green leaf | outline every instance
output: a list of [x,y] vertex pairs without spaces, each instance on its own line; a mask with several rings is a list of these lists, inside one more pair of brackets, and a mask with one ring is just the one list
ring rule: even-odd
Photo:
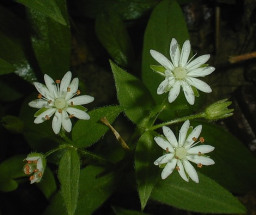
[[22,133],[22,132],[24,129],[24,125],[23,121],[19,118],[15,116],[9,115],[5,115],[7,116],[2,117],[1,122],[4,127],[8,130],[15,133]]
[[237,213],[244,214],[245,210],[244,206],[230,193],[218,184],[209,178],[199,173],[199,178],[200,182],[198,184],[193,182],[194,181],[187,182],[182,179],[175,170],[166,180],[161,180],[154,189],[151,196],[152,199],[178,208],[190,211],[205,213]]
[[15,67],[13,65],[6,61],[0,58],[0,75],[11,73],[15,71]]
[[214,151],[210,153],[211,158],[215,161],[215,165],[205,168],[200,169],[201,172],[212,178],[217,181],[217,182],[231,191],[235,193],[241,193],[243,194],[256,189],[256,159],[252,154],[239,140],[229,133],[224,130],[220,127],[208,123],[200,122],[203,126],[201,135],[205,138],[205,143],[211,145],[215,147]]
[[0,164],[0,176],[1,174],[0,181],[0,190],[4,192],[7,192],[15,190],[18,186],[17,182],[13,179],[19,178],[25,176],[25,175],[23,172],[23,167],[24,165],[23,160],[27,157],[24,155],[16,155],[5,160],[1,163]]
[[129,210],[118,207],[112,207],[113,210],[116,215],[150,215],[147,213],[145,213],[133,210]]
[[31,0],[18,0],[16,1],[24,5],[29,8],[39,12],[41,13],[45,16],[49,17],[59,23],[63,25],[67,25],[67,24],[64,18],[61,13],[61,11],[57,4],[55,0],[45,0],[42,2],[43,1]]
[[49,199],[56,193],[57,189],[57,187],[54,175],[52,171],[48,168],[45,169],[42,180],[40,181],[41,182],[36,184],[43,193],[46,198]]
[[155,142],[153,138],[153,134],[149,132],[145,132],[140,138],[137,144],[135,155],[135,167],[136,175],[137,187],[141,204],[142,211],[144,209],[150,196],[159,176],[159,168],[153,164],[155,160],[159,157],[160,151]]
[[98,108],[87,113],[91,116],[90,120],[79,120],[75,125],[72,131],[72,138],[74,142],[74,146],[79,147],[88,147],[95,143],[108,131],[108,127],[101,122],[100,121],[101,118],[106,117],[109,122],[110,123],[114,123],[113,122],[120,113],[123,110],[118,106],[107,106],[109,107]]
[[39,109],[39,110],[34,113],[34,117],[36,117],[40,115],[42,113],[49,109],[50,108],[43,107]]
[[[28,12],[28,16],[34,33],[31,37],[32,45],[37,60],[40,68],[42,72],[49,75],[54,79],[61,79],[64,74],[69,71],[70,63],[70,54],[71,40],[70,29],[68,25],[64,26],[50,19],[46,16],[41,11],[35,10],[31,8]],[[68,17],[67,13],[66,2],[65,0],[57,0],[56,2],[59,7],[64,15]],[[50,0],[51,2],[55,1]]]
[[127,116],[130,120],[136,124],[140,124],[148,115],[151,110],[154,103],[149,93],[143,84],[139,79],[125,71],[110,61],[111,67],[114,77],[116,86],[117,94],[118,99],[120,104],[124,109],[124,111]]
[[110,13],[105,13],[97,16],[96,22],[95,24],[95,28],[97,36],[102,44],[116,63],[120,65],[125,67],[129,66],[132,60],[133,54],[132,46],[126,27],[120,18],[116,14]]
[[72,148],[68,149],[70,150],[67,150],[61,159],[59,165],[58,177],[60,181],[61,185],[61,192],[68,214],[68,215],[72,215],[75,214],[75,211],[77,207],[78,195],[79,187],[80,165],[80,159],[78,155],[76,150]]
[[[79,184],[79,196],[77,208],[75,215],[90,215],[106,201],[110,196],[113,192],[117,185],[116,182],[116,176],[112,173],[101,175],[104,170],[102,167],[88,166],[81,170]],[[63,200],[59,194],[56,194],[53,198],[49,206],[46,210],[44,214],[47,215],[66,214],[63,204]]]
[[158,3],[157,2],[156,0],[102,0],[88,0],[84,1],[79,1],[77,4],[75,1],[77,11],[81,17],[85,15],[89,17],[94,19],[95,18],[100,14],[107,12],[113,14],[118,14],[124,20],[132,20],[137,19],[141,17],[149,10]]

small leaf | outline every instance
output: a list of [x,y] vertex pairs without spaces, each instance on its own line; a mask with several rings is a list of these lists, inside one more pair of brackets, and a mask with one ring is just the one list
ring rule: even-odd
[[2,117],[1,122],[4,127],[8,130],[15,133],[22,133],[22,132],[24,129],[24,125],[23,121],[19,118],[15,116],[9,115],[5,115],[7,116]]
[[0,58],[0,75],[11,73],[15,71],[15,67],[11,64],[4,60]]
[[138,189],[139,196],[142,210],[143,210],[146,205],[148,200],[155,185],[160,175],[158,167],[154,165],[154,161],[157,159],[159,154],[160,154],[159,149],[154,141],[153,137],[153,133],[145,132],[140,138],[137,144],[135,155],[135,164],[136,178]]
[[132,45],[127,31],[125,26],[121,19],[116,15],[112,13],[104,13],[106,14],[101,14],[97,16],[95,27],[96,32],[97,36],[102,44],[108,52],[115,62],[121,66],[125,66],[125,67],[129,66],[130,63],[132,59],[133,55]]
[[151,111],[154,104],[154,103],[149,93],[143,84],[139,79],[125,71],[110,61],[112,71],[115,79],[117,94],[118,99],[120,104],[124,109],[124,111],[127,116],[130,120],[136,124],[140,124],[148,115],[150,111]]
[[198,184],[193,182],[194,181],[187,182],[182,179],[175,170],[168,178],[164,180],[160,180],[153,190],[151,197],[154,200],[185,210],[203,213],[239,213],[244,214],[245,210],[244,206],[230,193],[218,184],[209,178],[199,173],[199,178],[200,182]]
[[49,109],[50,108],[43,107],[42,108],[35,112],[34,117],[37,117],[42,113]]
[[29,8],[39,12],[43,14],[45,16],[49,17],[63,25],[65,25],[67,24],[61,13],[60,9],[56,3],[55,0],[44,0],[43,2],[39,1],[31,0],[18,0],[16,1],[24,5]]
[[67,150],[61,159],[59,165],[58,177],[60,181],[61,185],[61,192],[68,214],[68,215],[72,215],[74,214],[77,207],[78,196],[79,186],[80,166],[80,160],[76,150],[75,150],[71,148]]
[[150,67],[153,71],[157,72],[161,75],[165,75],[164,74],[166,70],[165,67],[164,67],[160,65],[150,65]]
[[10,180],[2,181],[0,181],[0,191],[5,192],[10,192],[16,190],[18,188],[18,184],[15,180],[11,179]]
[[74,142],[74,146],[79,147],[88,147],[93,144],[97,142],[107,131],[108,127],[103,124],[100,120],[101,118],[106,117],[110,123],[112,123],[120,113],[123,110],[118,106],[109,106],[107,107],[99,108],[89,112],[87,113],[91,116],[89,120],[79,120],[75,125],[72,131],[72,138]]

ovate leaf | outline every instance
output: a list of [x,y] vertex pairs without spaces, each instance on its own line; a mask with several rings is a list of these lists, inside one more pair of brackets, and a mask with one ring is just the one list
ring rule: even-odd
[[45,16],[49,17],[57,22],[58,22],[63,25],[65,25],[67,24],[61,13],[61,11],[57,4],[56,4],[55,0],[48,0],[40,1],[34,0],[36,1],[30,0],[18,0],[16,1],[24,5],[29,8],[39,12],[43,14]]
[[155,187],[152,193],[151,198],[165,204],[186,210],[204,213],[231,213],[229,214],[237,213],[244,214],[245,210],[244,206],[229,192],[214,181],[204,175],[199,173],[199,178],[200,182],[198,184],[193,182],[194,181],[187,182],[182,179],[175,170],[168,178],[164,180],[160,180],[158,184]]
[[123,110],[118,106],[107,106],[109,107],[98,108],[87,113],[90,115],[90,120],[79,120],[75,125],[72,131],[72,138],[76,147],[88,147],[93,144],[97,142],[108,130],[108,127],[101,122],[101,118],[106,117],[110,124],[111,123],[112,123],[120,113]]
[[130,120],[136,124],[140,124],[143,120],[144,118],[148,116],[149,112],[151,111],[154,104],[153,100],[150,95],[149,93],[143,84],[139,79],[125,71],[112,62],[110,62],[116,85],[117,95],[120,104],[124,109],[124,111],[127,116]]
[[150,196],[153,189],[159,177],[159,169],[158,167],[154,165],[154,162],[158,157],[160,153],[159,148],[156,144],[153,138],[153,134],[149,132],[145,132],[140,138],[137,144],[135,155],[135,167],[136,175],[137,187],[141,204],[141,208],[144,209]]
[[126,68],[131,63],[131,59],[133,56],[133,52],[131,43],[126,27],[121,19],[116,14],[110,13],[105,13],[97,16],[95,27],[97,36],[102,44],[108,52],[115,62],[121,66],[125,66]]
[[80,165],[80,159],[75,149],[72,148],[66,151],[66,152],[61,159],[59,165],[58,177],[60,181],[61,185],[61,192],[68,214],[68,215],[72,215],[74,214],[77,207],[78,195],[79,187]]

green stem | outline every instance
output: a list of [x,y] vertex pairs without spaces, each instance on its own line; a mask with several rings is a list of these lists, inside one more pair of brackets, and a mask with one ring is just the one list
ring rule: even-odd
[[54,153],[60,150],[67,148],[76,148],[69,144],[61,144],[63,145],[59,145],[59,147],[53,149],[45,153],[45,157],[47,157],[53,153]]
[[174,124],[188,120],[190,120],[199,118],[203,118],[205,114],[204,112],[198,114],[187,116],[186,116],[179,118],[166,122],[153,126],[147,130],[155,130],[164,126],[166,126]]

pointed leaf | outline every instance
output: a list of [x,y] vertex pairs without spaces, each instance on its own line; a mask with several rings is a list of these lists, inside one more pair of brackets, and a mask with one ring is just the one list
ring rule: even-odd
[[149,132],[145,132],[140,138],[137,144],[135,155],[135,167],[136,175],[137,187],[141,204],[142,211],[146,205],[148,200],[155,185],[159,177],[159,169],[158,167],[154,165],[154,161],[158,158],[157,157],[160,153],[160,147],[157,146],[153,138],[153,134]]
[[110,62],[112,71],[115,79],[117,94],[118,99],[120,104],[124,109],[124,111],[127,116],[130,120],[136,124],[140,124],[148,114],[151,110],[154,103],[149,93],[143,84],[139,79],[125,71],[116,65],[112,62]]
[[78,196],[79,186],[80,166],[80,160],[76,150],[75,151],[72,147],[71,149],[67,150],[61,159],[59,165],[58,177],[60,181],[61,185],[61,192],[68,214],[68,215],[72,215],[74,214],[77,207]]
[[88,147],[95,143],[108,131],[108,127],[101,122],[100,119],[104,117],[106,117],[110,124],[111,123],[112,123],[120,113],[123,110],[118,106],[110,106],[106,107],[100,108],[88,112],[90,119],[88,120],[79,120],[75,125],[72,131],[72,138],[74,142],[74,146],[79,147]]
[[244,214],[245,210],[244,206],[230,193],[218,184],[209,178],[199,173],[199,177],[200,181],[198,184],[193,182],[194,181],[187,182],[182,179],[176,171],[170,176],[164,180],[160,180],[158,184],[155,187],[152,193],[151,198],[157,201],[185,210],[198,212],[205,213],[239,213]]

